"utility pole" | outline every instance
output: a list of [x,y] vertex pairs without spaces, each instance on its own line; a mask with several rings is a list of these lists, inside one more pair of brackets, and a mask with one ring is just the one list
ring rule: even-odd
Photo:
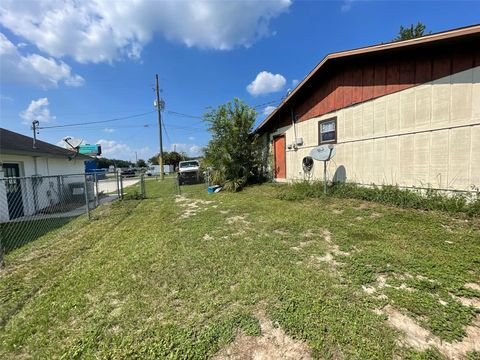
[[160,179],[164,181],[164,174],[163,153],[163,149],[162,130],[161,107],[159,91],[159,77],[157,73],[156,75],[156,104],[158,115],[159,136],[159,140],[160,150],[159,155],[160,175]]
[[136,167],[138,163],[138,158],[137,151],[135,151]]
[[39,125],[39,121],[37,120],[33,120],[32,123],[32,128],[31,128],[33,131],[33,149],[36,149],[36,144],[37,126]]

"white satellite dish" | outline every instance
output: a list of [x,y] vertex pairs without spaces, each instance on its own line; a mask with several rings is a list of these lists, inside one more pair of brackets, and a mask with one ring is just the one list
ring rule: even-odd
[[74,138],[68,136],[64,138],[63,137],[63,141],[67,144],[68,144],[68,148],[76,148],[82,144],[83,140],[84,139]]
[[324,188],[324,192],[326,195],[327,191],[327,161],[328,161],[333,158],[336,152],[335,146],[333,144],[329,144],[327,145],[321,145],[312,149],[310,153],[310,156],[315,160],[324,162],[324,178],[323,182]]
[[333,158],[336,153],[336,149],[335,149],[334,145],[330,144],[328,145],[322,145],[314,148],[310,151],[310,155],[314,160],[321,161],[328,161]]

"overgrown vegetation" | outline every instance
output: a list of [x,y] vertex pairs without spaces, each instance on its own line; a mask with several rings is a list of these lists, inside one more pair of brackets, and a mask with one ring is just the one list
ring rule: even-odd
[[[434,349],[421,350],[400,345],[403,334],[389,326],[386,315],[374,311],[389,305],[407,315],[445,343],[463,338],[478,313],[472,306],[463,305],[456,297],[480,298],[480,291],[464,286],[469,283],[480,284],[480,222],[477,218],[459,219],[440,212],[409,211],[354,199],[322,197],[293,202],[277,199],[285,187],[272,184],[248,187],[240,193],[207,194],[203,185],[190,185],[188,198],[174,196],[173,181],[146,181],[147,190],[155,199],[120,201],[101,206],[92,212],[93,222],[83,216],[5,256],[6,267],[0,274],[0,359],[34,358],[80,358],[203,359],[211,357],[234,340],[238,331],[259,336],[258,308],[265,309],[266,316],[291,337],[305,342],[316,359],[440,359],[444,356]],[[365,293],[363,286],[378,287],[374,294]],[[376,285],[382,275],[385,280],[383,289]],[[479,353],[469,352],[465,357],[475,359]]]
[[[390,185],[380,186],[362,186],[351,183],[333,183],[328,186],[328,196],[340,198],[351,198],[369,201],[373,201],[385,204],[406,208],[425,210],[438,210],[453,213],[464,213],[470,216],[480,216],[480,193],[478,192],[471,194],[462,193],[446,194],[436,190],[431,189],[427,190],[417,189],[402,189],[397,186]],[[300,200],[308,198],[319,198],[324,197],[323,186],[323,182],[313,182],[301,181],[285,187],[279,194],[279,198],[287,200]]]
[[257,135],[253,133],[253,127],[257,114],[255,110],[240,100],[236,98],[232,101],[213,109],[204,116],[209,125],[209,131],[212,137],[204,151],[205,155],[205,159],[204,166],[211,167],[213,171],[211,173],[212,183],[224,185],[224,189],[230,191],[237,191],[241,189],[248,183],[254,182],[258,180],[260,176],[258,172],[259,164],[257,149]]

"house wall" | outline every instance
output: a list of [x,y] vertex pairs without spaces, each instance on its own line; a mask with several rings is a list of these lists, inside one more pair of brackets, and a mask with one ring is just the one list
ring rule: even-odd
[[[480,65],[444,77],[330,112],[296,123],[297,138],[302,137],[305,143],[296,150],[287,150],[287,180],[304,179],[301,161],[318,143],[318,121],[337,116],[337,135],[336,156],[328,165],[328,177],[332,180],[348,181],[364,184],[394,184],[407,187],[428,187],[452,190],[472,190],[472,185],[480,187]],[[276,135],[286,133],[287,144],[294,143],[294,130],[292,124],[287,125],[268,133],[270,140]],[[323,179],[323,164],[317,161],[314,166],[313,179]]]
[[[40,156],[35,159],[31,156],[19,155],[0,154],[0,163],[15,163],[19,164],[20,176],[25,177],[30,177],[35,175],[44,176],[53,176],[30,180],[30,178],[21,180],[22,197],[24,216],[32,215],[43,208],[58,203],[63,191],[68,191],[69,184],[74,183],[83,182],[83,176],[65,176],[61,179],[53,175],[84,174],[84,160],[75,159],[71,160],[59,157],[46,157]],[[5,182],[0,180],[0,217],[0,221],[9,221],[9,216]],[[0,179],[4,176],[0,165]],[[37,171],[35,171],[35,162]]]

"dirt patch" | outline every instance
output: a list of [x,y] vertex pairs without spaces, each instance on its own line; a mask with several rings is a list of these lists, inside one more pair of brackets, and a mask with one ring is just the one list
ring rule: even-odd
[[267,317],[263,310],[257,312],[256,317],[258,318],[261,330],[261,336],[248,336],[242,333],[238,333],[233,342],[214,356],[213,359],[219,360],[228,359],[242,360],[247,359],[263,360],[272,359],[312,359],[310,350],[304,342],[293,339],[284,333],[282,329],[274,326],[272,322]]
[[474,283],[466,283],[464,286],[465,288],[475,290],[480,291],[480,284]]
[[463,297],[455,296],[454,294],[450,294],[451,297],[458,301],[463,305],[468,307],[470,306],[475,308],[478,310],[480,310],[480,298]]
[[371,212],[370,218],[377,219],[383,217],[383,214],[382,213],[374,212],[372,214]]
[[206,234],[203,236],[203,240],[210,241],[208,240],[213,240],[214,238],[208,234]]
[[[381,289],[389,288],[411,292],[417,291],[413,288],[409,287],[403,283],[398,286],[393,286],[387,283],[388,277],[383,274],[378,275],[374,284],[362,285],[362,288],[364,292],[370,295],[376,292]],[[394,274],[393,277],[397,279],[404,279],[408,277],[403,275]]]
[[306,230],[303,234],[303,237],[308,238],[309,238],[315,235],[315,233],[310,229]]
[[324,237],[325,241],[330,243],[331,241],[331,235],[332,235],[330,231],[328,230],[323,230],[322,235]]
[[[344,264],[335,260],[335,256],[348,256],[351,254],[340,250],[338,245],[332,243],[332,236],[331,232],[327,230],[323,230],[322,234],[327,245],[325,254],[322,256],[311,256],[310,259],[313,264],[315,264],[319,262],[328,263],[335,274],[336,273],[338,275],[337,267]],[[309,242],[303,242],[304,245],[300,244],[300,248],[308,245],[312,242],[308,241]]]
[[477,315],[473,323],[465,328],[466,334],[462,341],[458,341],[450,343],[441,340],[419,325],[412,319],[390,306],[386,306],[385,308],[376,312],[388,315],[388,322],[391,326],[400,331],[404,334],[403,339],[399,340],[400,344],[412,347],[417,350],[423,351],[428,349],[434,347],[442,354],[449,359],[459,359],[464,358],[468,352],[480,351],[480,314]]
[[[185,219],[194,216],[201,210],[205,210],[205,205],[209,205],[215,202],[213,201],[204,200],[196,199],[189,199],[182,195],[177,195],[175,198],[175,203],[179,204],[183,209],[182,216],[181,214],[180,218]],[[202,206],[199,205],[204,205]]]
[[311,245],[315,243],[315,241],[311,240],[307,241],[301,241],[299,244],[300,247],[303,248]]
[[239,223],[245,224],[247,225],[251,223],[245,219],[245,216],[233,216],[226,219],[225,222],[230,225],[232,224]]
[[331,211],[334,212],[332,213],[339,215],[343,213],[345,211],[341,209],[335,209]]

